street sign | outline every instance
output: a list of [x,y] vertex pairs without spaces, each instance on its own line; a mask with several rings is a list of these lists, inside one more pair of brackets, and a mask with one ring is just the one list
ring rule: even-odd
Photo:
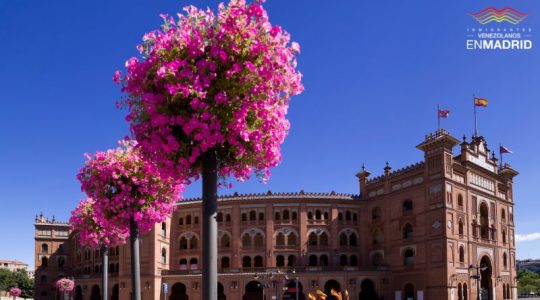
[[166,295],[168,292],[168,284],[166,283],[164,283],[162,284],[163,288],[163,293]]

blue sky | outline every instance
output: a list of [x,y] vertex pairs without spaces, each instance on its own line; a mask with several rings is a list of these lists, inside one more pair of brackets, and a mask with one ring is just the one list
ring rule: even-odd
[[[457,137],[472,133],[472,115],[471,98],[473,93],[490,99],[489,107],[479,113],[479,129],[493,149],[501,142],[515,152],[505,158],[521,173],[515,181],[516,223],[518,233],[530,240],[518,242],[518,258],[540,258],[540,226],[537,220],[539,171],[540,53],[536,43],[530,51],[466,51],[465,46],[465,29],[480,26],[466,13],[479,11],[489,6],[511,6],[530,15],[521,25],[533,29],[533,43],[538,41],[536,34],[540,29],[540,5],[537,1],[491,0],[340,1],[339,5],[329,2],[268,0],[266,4],[272,23],[284,26],[303,47],[298,66],[304,75],[305,92],[292,100],[289,116],[292,124],[290,134],[283,147],[284,162],[273,171],[271,181],[266,185],[253,181],[235,184],[232,190],[222,192],[307,191],[358,193],[355,175],[363,162],[374,175],[381,173],[386,160],[394,169],[422,160],[422,153],[415,148],[425,134],[436,129],[436,103],[451,110],[451,117],[442,124]],[[218,1],[141,1],[52,1],[0,0],[0,138],[2,142],[0,150],[0,258],[21,259],[33,265],[33,219],[39,211],[65,221],[82,194],[75,175],[84,161],[83,153],[106,149],[129,132],[123,117],[126,112],[115,109],[115,102],[120,96],[119,88],[110,80],[114,71],[122,68],[125,60],[136,53],[135,48],[143,34],[160,26],[159,13],[173,14],[188,4],[216,9]],[[200,186],[196,184],[187,190],[186,197],[200,196]]]

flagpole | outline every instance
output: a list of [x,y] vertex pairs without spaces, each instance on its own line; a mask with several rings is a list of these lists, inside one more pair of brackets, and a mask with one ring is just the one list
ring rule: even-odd
[[476,137],[478,135],[477,126],[477,112],[475,100],[475,96],[473,93],[473,100],[474,116],[474,136]]
[[439,132],[441,127],[440,125],[441,121],[440,118],[441,120],[440,111],[440,106],[441,105],[437,104],[437,108],[438,124],[438,130]]
[[502,150],[501,152],[502,147],[502,144],[499,144],[499,148],[500,162],[500,166],[502,169],[503,160],[502,155]]

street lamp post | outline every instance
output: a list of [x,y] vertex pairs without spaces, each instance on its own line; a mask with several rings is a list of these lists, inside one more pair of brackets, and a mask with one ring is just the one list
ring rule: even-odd
[[484,265],[478,266],[472,264],[469,266],[469,270],[470,272],[473,268],[474,269],[476,270],[476,274],[470,276],[471,279],[475,279],[476,280],[477,290],[477,300],[479,300],[481,299],[480,294],[480,281],[481,277],[480,275],[480,271],[484,271],[488,268]]

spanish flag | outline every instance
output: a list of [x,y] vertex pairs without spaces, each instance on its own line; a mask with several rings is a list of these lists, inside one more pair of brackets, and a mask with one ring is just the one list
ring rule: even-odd
[[475,106],[482,107],[487,107],[488,103],[488,100],[484,98],[475,97],[474,100],[474,102]]

